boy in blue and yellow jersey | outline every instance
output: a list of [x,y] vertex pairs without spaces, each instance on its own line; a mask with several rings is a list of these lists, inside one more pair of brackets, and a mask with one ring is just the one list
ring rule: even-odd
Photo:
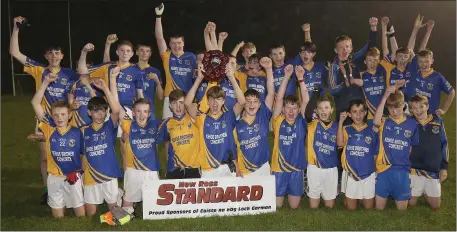
[[244,94],[246,101],[242,117],[237,123],[235,130],[235,141],[237,145],[237,161],[240,172],[238,176],[261,176],[270,175],[270,166],[268,162],[270,159],[270,149],[268,141],[269,122],[272,115],[272,108],[275,94],[274,93],[274,86],[272,66],[272,62],[270,58],[265,57],[260,60],[260,64],[265,68],[267,75],[267,85],[268,93],[265,98],[265,102],[261,102],[259,92],[254,89],[248,89]]
[[288,195],[289,206],[294,209],[299,207],[301,197],[304,192],[304,178],[303,169],[306,169],[305,139],[307,128],[305,117],[305,112],[309,97],[304,80],[304,68],[300,66],[295,67],[295,72],[300,89],[302,101],[300,105],[298,98],[294,95],[284,96],[288,82],[294,71],[293,65],[287,65],[285,69],[285,75],[275,100],[275,105],[272,117],[272,123],[274,136],[274,144],[271,163],[272,174],[275,175],[276,183],[276,203],[277,207],[282,207],[285,195]]
[[[358,201],[363,204],[365,209],[373,208],[374,204],[376,175],[375,174],[376,169],[375,162],[375,157],[378,152],[378,135],[373,129],[373,125],[371,120],[367,122],[367,114],[368,108],[363,100],[354,100],[349,103],[349,108],[347,112],[341,112],[337,135],[337,146],[343,147],[342,160],[343,173],[341,183],[341,192],[345,193],[345,198],[344,202],[347,209],[352,210],[356,210]],[[346,117],[351,117],[353,124],[343,127],[343,123]]]
[[324,199],[324,205],[328,208],[333,208],[335,199],[337,195],[338,177],[338,172],[337,167],[338,163],[338,156],[336,139],[338,123],[332,121],[331,116],[333,112],[331,101],[327,96],[318,97],[316,112],[318,119],[314,120],[308,124],[307,145],[307,155],[308,165],[307,169],[308,191],[307,195],[308,195],[310,203],[310,208],[318,208],[320,203],[320,198]]
[[137,45],[136,53],[139,59],[137,65],[141,70],[142,77],[143,81],[143,92],[144,98],[148,100],[150,104],[151,114],[150,119],[156,119],[156,110],[154,102],[155,95],[162,102],[164,94],[163,96],[162,80],[160,71],[156,67],[150,66],[148,62],[151,56],[151,52],[152,48],[148,45],[144,45],[140,44],[141,45]]
[[206,96],[208,100],[209,108],[208,112],[198,112],[197,104],[193,104],[193,100],[198,87],[203,79],[202,69],[204,65],[199,65],[199,71],[198,76],[194,84],[185,99],[185,105],[187,110],[191,117],[195,120],[195,124],[199,130],[200,148],[200,161],[202,172],[202,177],[204,178],[233,176],[234,169],[233,166],[237,169],[236,160],[236,148],[233,136],[233,131],[236,124],[236,119],[241,112],[245,103],[245,99],[241,90],[236,81],[235,74],[235,68],[230,62],[226,67],[226,74],[233,86],[238,100],[234,107],[228,111],[223,110],[225,94],[222,88],[218,86],[214,86],[208,89]]
[[265,72],[260,65],[259,62],[261,58],[256,54],[252,54],[248,59],[248,69],[244,73],[237,73],[237,78],[239,78],[240,86],[244,91],[248,89],[253,89],[259,92],[260,96],[261,102],[264,102],[267,94],[267,80]]
[[57,218],[64,217],[64,207],[69,208],[73,208],[76,216],[83,216],[85,215],[81,175],[81,152],[82,136],[80,130],[69,125],[70,115],[70,108],[68,104],[62,101],[57,101],[51,105],[51,113],[50,118],[41,105],[41,101],[49,84],[58,80],[58,74],[50,73],[45,76],[42,83],[32,101],[33,108],[36,116],[40,122],[39,126],[45,138],[47,161],[47,168],[48,176],[47,180],[48,192],[48,205],[51,207],[53,216]]
[[162,120],[150,120],[151,109],[149,100],[140,97],[133,105],[133,114],[134,120],[124,120],[122,117],[123,112],[121,112],[121,122],[120,124],[124,134],[123,138],[127,137],[125,142],[126,144],[125,156],[123,157],[125,170],[124,179],[124,192],[125,190],[124,200],[122,206],[129,214],[134,212],[133,203],[141,202],[143,198],[142,195],[142,182],[149,180],[159,180],[158,172],[160,169],[160,165],[157,150],[157,144],[163,141],[158,136],[161,126]]
[[236,58],[239,51],[241,49],[242,60],[241,62],[237,62],[237,71],[244,72],[246,72],[249,68],[249,57],[256,53],[256,47],[253,42],[249,42],[245,43],[243,40],[242,42],[238,43],[235,47],[231,53],[232,56]]
[[423,195],[425,199],[432,209],[436,210],[440,208],[441,184],[447,177],[447,169],[449,158],[448,142],[442,118],[434,114],[428,114],[428,100],[425,96],[415,95],[410,102],[410,108],[413,115],[419,123],[419,140],[425,142],[413,147],[410,159],[412,168],[410,176],[411,180],[411,193],[412,197],[408,205],[415,206],[419,197]]
[[[420,72],[415,73],[411,78],[410,83],[406,91],[408,100],[415,95],[423,95],[428,98],[429,106],[429,112],[438,116],[440,116],[446,113],[455,97],[455,90],[451,85],[441,73],[435,71],[431,66],[434,63],[433,54],[430,50],[426,49],[418,53],[418,60],[419,64]],[[441,91],[447,94],[446,100],[443,107],[440,109]]]
[[190,114],[186,111],[184,103],[186,95],[183,91],[178,89],[172,91],[169,96],[170,100],[170,106],[173,116],[167,119],[160,133],[163,138],[170,141],[168,149],[168,161],[166,179],[173,179],[200,178],[200,169],[199,171],[200,163],[199,157],[200,149],[200,135],[198,129],[192,120]]
[[185,92],[189,92],[193,84],[193,77],[194,71],[197,67],[196,56],[192,53],[184,51],[184,36],[171,36],[169,42],[170,50],[167,49],[167,45],[163,35],[161,16],[164,10],[164,6],[163,3],[155,8],[156,15],[155,32],[155,36],[165,72],[165,82],[163,114],[164,119],[168,118],[172,116],[169,106],[169,95],[172,90],[179,89],[183,90]]
[[[269,56],[272,60],[273,64],[273,68],[274,86],[275,93],[277,93],[284,77],[285,75],[285,67],[289,64],[293,62],[291,61],[285,62],[285,58],[286,54],[285,47],[282,45],[274,45],[270,48],[270,52]],[[286,90],[285,96],[294,95],[296,95],[296,88],[297,88],[295,75],[294,77],[294,74],[290,79],[288,84]]]
[[317,50],[315,44],[309,41],[304,43],[300,48],[300,53],[295,57],[293,61],[294,65],[299,65],[304,67],[305,71],[305,80],[307,87],[310,100],[309,105],[308,103],[306,113],[306,118],[307,122],[310,122],[317,117],[315,114],[314,109],[316,109],[317,103],[317,97],[325,95],[324,78],[327,78],[328,72],[326,68],[322,62],[314,62],[314,58]]
[[[93,84],[98,88],[103,91],[108,101],[108,105],[103,97],[94,97],[88,102],[89,115],[92,119],[92,124],[81,128],[84,139],[84,154],[83,158],[84,180],[84,197],[86,204],[86,211],[88,215],[95,215],[98,205],[106,201],[109,209],[112,209],[118,200],[119,191],[117,178],[122,177],[122,175],[115,150],[116,137],[119,120],[120,104],[111,92],[110,89],[115,92],[116,88],[116,79],[121,69],[117,67],[110,70],[110,86],[109,90],[104,80],[98,78],[93,80]],[[105,122],[108,106],[111,111],[109,119]]]
[[75,127],[80,128],[84,126],[92,124],[92,120],[88,113],[88,103],[91,98],[97,96],[101,98],[104,94],[94,87],[90,82],[88,74],[80,74],[80,79],[74,83],[68,96],[70,106],[73,110],[73,115],[70,124]]
[[[386,82],[390,79],[391,72],[394,67],[395,66],[384,60],[380,61],[380,51],[375,47],[369,49],[365,55],[365,62],[367,69],[363,72],[360,73],[361,79],[354,80],[356,84],[361,86],[363,90],[364,96],[368,110],[368,119],[373,119],[374,115],[387,86]],[[403,84],[404,80],[396,84],[398,85]]]
[[[409,173],[411,168],[410,155],[412,146],[418,145],[419,141],[418,127],[416,120],[407,117],[403,111],[404,105],[404,96],[402,92],[398,90],[396,86],[390,86],[386,91],[377,109],[373,122],[374,126],[379,127],[379,152],[376,159],[376,170],[377,174],[375,187],[376,197],[375,199],[376,209],[381,210],[385,208],[389,195],[394,199],[398,210],[406,210],[411,196],[411,181],[409,177]],[[390,116],[384,120],[382,118],[385,104],[386,105]]]
[[[70,91],[70,87],[78,78],[77,73],[74,71],[68,68],[61,67],[61,62],[64,56],[62,49],[58,46],[51,46],[45,50],[44,58],[48,61],[48,65],[41,64],[33,60],[20,52],[18,39],[19,29],[17,25],[22,23],[24,19],[22,16],[14,17],[13,24],[13,28],[10,43],[10,54],[24,66],[24,71],[32,76],[35,80],[36,91],[40,87],[46,76],[50,73],[57,74],[59,78],[54,82],[50,83],[44,94],[43,98],[41,100],[41,104],[46,114],[51,115],[51,106],[54,102],[61,101],[67,102],[67,95]],[[40,166],[43,183],[46,190],[41,199],[41,204],[46,204],[47,200],[46,188],[47,168],[46,151],[44,142],[40,142],[39,148],[40,146],[41,161]],[[40,133],[37,126],[34,132]],[[36,125],[38,126],[38,121]]]

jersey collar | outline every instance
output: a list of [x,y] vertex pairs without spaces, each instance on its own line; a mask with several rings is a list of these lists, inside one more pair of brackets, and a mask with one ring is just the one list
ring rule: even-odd
[[126,68],[130,66],[132,65],[129,63],[128,63],[124,65],[120,65],[119,60],[118,62],[117,60],[116,65],[120,67],[121,70]]
[[359,132],[366,128],[367,128],[368,124],[367,126],[367,123],[362,124],[359,128],[354,122],[353,125],[352,123],[353,128]]
[[138,63],[137,62],[137,66],[142,70],[147,69],[145,68],[151,67],[149,66],[151,65],[147,64],[143,66]]
[[319,121],[320,125],[326,130],[330,128],[333,124],[333,121],[331,122],[327,125],[324,124],[326,123],[323,123],[320,119]]
[[221,111],[219,114],[215,115],[213,115],[209,112],[207,113],[207,117],[208,116],[216,120],[219,118],[220,118],[220,116],[225,112]]
[[368,73],[372,75],[375,75],[377,70],[371,71],[366,70],[366,73]]
[[404,122],[405,120],[406,122],[407,117],[404,115],[403,117],[399,119],[395,119],[390,116],[388,117],[397,124],[400,124]]
[[67,127],[63,129],[57,128],[57,130],[61,135],[65,135],[71,128],[71,125],[67,125]]
[[430,114],[428,114],[427,118],[423,120],[418,120],[421,125],[424,126],[433,120],[433,116]]
[[56,68],[51,68],[53,67],[48,66],[48,70],[53,73],[56,74],[59,72],[60,72],[61,68],[60,66]]
[[247,118],[244,116],[242,118],[246,123],[250,125],[255,121],[256,117],[256,114],[252,119],[252,120],[245,119]]
[[434,71],[434,70],[432,67],[431,70],[427,72],[421,72],[421,74],[422,78],[426,78],[431,75]]
[[184,113],[184,114],[180,116],[175,116],[177,115],[173,114],[173,118],[179,121],[180,121],[185,117],[186,113]]
[[315,64],[316,63],[312,62],[311,65],[306,65],[308,66],[304,65],[303,64],[303,68],[308,71],[312,70]]
[[91,126],[95,131],[98,131],[103,125],[103,123],[98,126],[94,124],[96,123],[92,123]]

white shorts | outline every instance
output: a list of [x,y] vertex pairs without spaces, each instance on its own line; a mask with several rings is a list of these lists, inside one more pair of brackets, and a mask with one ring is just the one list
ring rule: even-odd
[[342,171],[341,188],[341,192],[345,193],[345,197],[352,199],[371,199],[375,197],[375,193],[376,175],[377,174],[373,173],[368,177],[362,180],[358,181],[355,180],[351,177],[348,174],[345,170]]
[[227,164],[223,164],[216,169],[208,171],[201,170],[201,178],[207,178],[224,177],[236,177],[236,173],[234,171],[233,173],[231,172],[229,167]]
[[441,195],[441,185],[439,179],[430,179],[423,176],[414,175],[410,175],[411,183],[411,195],[415,197],[419,197],[423,195],[425,193],[427,196],[432,197],[440,197]]
[[166,119],[173,116],[172,112],[171,111],[169,105],[170,107],[169,101],[169,97],[165,97],[164,99],[163,110],[163,117],[161,118]]
[[314,165],[308,165],[307,169],[308,197],[314,199],[318,199],[321,197],[325,200],[333,200],[337,197],[338,176],[338,172],[337,167],[332,168],[324,169],[319,168]]
[[271,175],[270,166],[268,162],[264,163],[259,169],[254,172],[247,174],[246,174],[242,177],[254,177],[263,176],[267,176]]
[[81,176],[82,175],[78,174],[79,179],[74,185],[70,185],[66,180],[66,176],[55,176],[51,174],[48,174],[47,182],[48,194],[48,204],[51,208],[56,209],[65,208],[63,207],[70,208],[76,208],[80,207],[84,205],[83,188],[82,183]]
[[142,185],[143,181],[148,180],[157,180],[159,179],[158,172],[156,171],[146,171],[138,170],[131,168],[127,168],[124,175],[124,192],[125,190],[124,200],[128,202],[141,202],[142,200]]
[[113,180],[106,182],[93,185],[89,185],[84,187],[84,199],[86,203],[91,204],[97,204],[95,205],[102,204],[104,200],[105,201],[109,204],[117,203],[118,199],[119,192],[118,185],[118,181],[117,179],[113,179]]

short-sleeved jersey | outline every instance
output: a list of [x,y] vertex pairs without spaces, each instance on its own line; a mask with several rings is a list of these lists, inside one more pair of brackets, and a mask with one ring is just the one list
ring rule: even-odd
[[274,143],[271,164],[271,168],[273,172],[289,172],[302,170],[306,168],[307,164],[305,149],[305,140],[307,129],[306,121],[300,113],[294,122],[288,122],[283,114],[281,114],[277,117],[272,119],[272,124],[274,136]]
[[429,112],[433,113],[439,108],[441,97],[441,92],[446,92],[444,93],[448,94],[454,89],[451,85],[442,74],[431,69],[429,72],[425,73],[418,72],[411,78],[408,93],[409,99],[415,95],[422,95],[428,97],[429,107]]
[[155,119],[155,109],[154,98],[156,94],[156,90],[157,86],[156,82],[153,80],[148,78],[148,73],[152,73],[157,75],[160,83],[162,83],[161,75],[160,71],[156,68],[149,65],[147,65],[144,67],[142,67],[138,64],[136,65],[140,68],[143,82],[143,92],[144,98],[148,100],[150,102],[151,116],[152,119]]
[[[209,110],[209,108],[206,96],[206,91],[210,88],[214,86],[219,86],[224,90],[225,96],[224,102],[224,106],[227,111],[233,109],[234,105],[237,103],[237,99],[235,93],[234,87],[233,86],[228,78],[229,77],[224,77],[219,83],[217,82],[210,82],[203,80],[200,85],[199,89],[197,91],[196,97],[198,101],[199,105],[199,109],[201,112],[205,112]],[[238,85],[239,85],[242,90],[244,92],[242,88],[241,88],[242,84],[238,78],[238,77],[243,75],[246,76],[244,74],[240,75],[241,73],[237,74],[239,75],[235,75],[236,80]]]
[[377,107],[379,104],[386,89],[386,80],[390,80],[391,71],[394,67],[393,65],[383,60],[382,60],[378,66],[375,72],[364,71],[360,73],[363,82],[363,86],[362,86],[366,104],[367,104],[369,113],[370,120],[375,114]]
[[259,76],[252,76],[245,74],[247,73],[240,72],[236,72],[235,76],[239,81],[241,90],[244,92],[248,89],[252,89],[257,90],[260,94],[261,103],[262,102],[264,102],[267,94],[267,82],[266,73],[262,71],[263,72],[260,72]]
[[176,89],[180,89],[187,93],[191,88],[193,84],[193,80],[194,70],[197,68],[196,57],[193,53],[188,52],[184,52],[184,54],[178,57],[174,55],[171,51],[168,50],[161,56],[165,73],[166,82],[165,86],[164,95],[169,96],[170,92]]
[[223,112],[216,116],[212,116],[207,113],[201,113],[195,118],[195,122],[200,134],[200,162],[202,170],[212,170],[218,168],[222,162],[230,160],[230,154],[232,154],[231,160],[236,160],[236,149],[233,132],[236,124],[236,117],[234,112],[231,110]]
[[200,162],[199,158],[200,150],[200,134],[198,129],[192,121],[190,115],[186,113],[180,117],[174,116],[166,119],[165,124],[161,129],[160,135],[163,140],[169,140],[167,172],[172,172],[176,169],[191,168],[200,168]]
[[84,185],[87,186],[107,182],[123,176],[122,175],[119,165],[117,156],[115,150],[118,126],[115,127],[111,118],[108,121],[104,122],[101,126],[97,127],[93,124],[81,128],[84,140],[84,154],[83,158],[84,180]]
[[322,122],[318,120],[314,120],[308,124],[307,145],[308,164],[316,166],[323,169],[336,167],[338,164],[338,159],[336,139],[337,129],[337,123],[331,121],[330,124],[326,125]]
[[394,67],[391,71],[391,73],[389,77],[388,75],[386,81],[387,87],[388,87],[395,84],[398,80],[405,80],[405,85],[399,89],[403,92],[408,87],[411,77],[416,74],[419,70],[417,56],[415,56],[409,64],[408,63],[405,69],[401,69],[397,66]]
[[32,76],[35,80],[36,88],[37,91],[41,84],[47,75],[51,72],[58,75],[58,79],[56,81],[49,84],[46,90],[43,98],[41,104],[43,108],[47,114],[51,115],[51,105],[57,101],[61,101],[68,102],[67,96],[73,83],[78,80],[78,74],[74,71],[70,69],[61,67],[57,69],[51,69],[46,66],[27,57],[24,66],[24,71]]
[[[290,62],[286,63],[282,64],[284,65],[278,67],[274,66],[272,68],[274,80],[275,93],[277,93],[285,75],[285,68]],[[294,75],[292,75],[287,85],[286,89],[285,96],[292,95],[296,95],[297,90],[296,79]]]
[[419,132],[419,140],[422,142],[417,146],[413,146],[410,158],[411,164],[411,174],[415,175],[424,176],[430,179],[439,179],[439,174],[440,170],[447,169],[449,158],[448,142],[442,118],[438,116],[429,114],[427,118],[423,121],[418,121]]
[[40,130],[42,131],[46,141],[47,170],[47,172],[55,176],[62,176],[81,169],[81,156],[82,135],[79,129],[69,126],[62,130],[42,122],[39,125]]
[[[120,67],[120,72],[116,80],[119,102],[123,106],[130,108],[132,108],[134,100],[137,94],[137,89],[143,89],[143,79],[141,69],[137,65],[129,63],[129,64]],[[109,62],[93,66],[88,67],[89,72],[91,78],[102,78],[109,87],[109,74],[110,70],[119,65],[115,62]]]
[[[310,99],[314,96],[314,93],[319,93],[320,97],[321,96],[325,95],[325,90],[324,79],[328,77],[328,71],[323,62],[317,62],[312,64],[311,67],[305,67],[304,63],[300,55],[297,55],[293,60],[293,64],[296,66],[301,66],[304,68],[305,72],[305,81],[308,92]],[[296,78],[294,73],[293,75],[295,79]]]
[[356,181],[362,180],[368,177],[376,171],[375,157],[378,153],[378,134],[373,131],[373,123],[370,121],[359,127],[354,124],[346,126],[343,129],[344,144],[341,162],[343,169]]
[[125,143],[125,157],[126,167],[131,168],[138,170],[145,171],[160,171],[160,164],[157,149],[157,144],[163,141],[159,136],[158,137],[162,121],[163,120],[148,120],[144,126],[139,125],[136,121],[127,120],[123,120],[121,124],[122,132],[128,134],[128,139]]
[[[88,103],[91,98],[92,98],[89,89],[78,80],[78,81],[73,84],[70,92],[74,97],[74,101],[78,101],[80,103],[80,107],[76,110],[73,111],[71,122],[70,122],[72,126],[79,128],[83,126],[89,125],[93,122],[91,118],[88,114]],[[97,96],[102,97],[103,93],[98,90],[94,85],[90,85],[95,92]]]
[[379,129],[379,152],[376,159],[376,164],[377,174],[391,168],[407,170],[409,173],[411,166],[410,159],[411,147],[419,144],[419,138],[418,129],[416,120],[408,117],[404,117],[400,119],[396,120],[390,117],[389,117],[383,121]]
[[270,109],[266,105],[262,104],[256,114],[255,118],[251,121],[249,121],[243,117],[237,123],[235,131],[235,140],[237,147],[238,167],[243,174],[248,174],[253,172],[260,168],[264,164],[269,161],[271,151],[269,146],[268,139],[269,123],[272,114]]

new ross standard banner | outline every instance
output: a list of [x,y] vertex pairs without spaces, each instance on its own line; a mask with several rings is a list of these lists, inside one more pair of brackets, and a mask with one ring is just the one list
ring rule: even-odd
[[149,219],[153,220],[179,218],[189,218],[213,216],[226,216],[256,214],[272,212],[276,212],[275,179],[273,175],[262,177],[247,177],[243,178],[237,177],[202,179],[153,180],[144,182],[142,187],[143,199],[143,219]]

